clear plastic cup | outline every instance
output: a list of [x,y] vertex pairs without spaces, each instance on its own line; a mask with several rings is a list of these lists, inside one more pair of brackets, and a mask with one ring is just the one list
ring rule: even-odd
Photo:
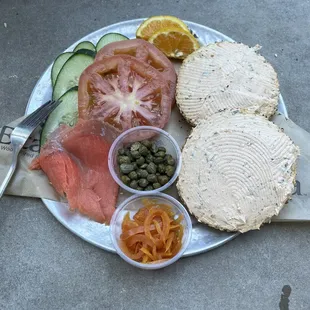
[[[113,143],[110,149],[108,159],[108,163],[110,172],[115,181],[125,190],[134,194],[151,194],[156,192],[163,191],[172,185],[180,173],[182,161],[181,158],[181,151],[176,141],[170,134],[163,130],[156,127],[148,126],[140,126],[128,130],[121,134]],[[166,148],[168,154],[169,154],[175,159],[176,165],[175,171],[169,182],[157,189],[149,191],[140,191],[132,188],[123,183],[120,177],[119,165],[117,162],[118,149],[122,148],[131,143],[141,141],[147,139],[155,141],[158,146],[162,146]]]
[[[189,215],[187,211],[181,203],[174,198],[168,195],[161,193],[154,193],[150,195],[142,194],[144,195],[134,195],[130,197],[119,206],[114,213],[110,223],[110,230],[112,241],[117,253],[122,257],[125,261],[134,266],[142,269],[151,270],[163,268],[177,261],[183,254],[188,246],[191,239],[192,227],[192,223]],[[125,216],[129,211],[131,219],[139,209],[143,207],[142,200],[146,198],[155,200],[159,203],[167,204],[172,206],[173,210],[177,216],[183,213],[183,219],[181,223],[184,228],[184,233],[182,241],[182,246],[179,252],[175,256],[168,260],[163,262],[155,263],[147,264],[149,263],[141,263],[133,260],[126,256],[126,255],[122,250],[119,245],[120,236],[122,232],[122,223]]]

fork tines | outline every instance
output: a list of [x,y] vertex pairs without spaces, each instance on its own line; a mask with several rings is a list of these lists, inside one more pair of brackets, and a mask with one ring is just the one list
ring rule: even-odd
[[19,125],[20,126],[25,126],[29,127],[38,126],[49,114],[60,102],[59,100],[51,100],[44,104],[39,108],[24,119]]

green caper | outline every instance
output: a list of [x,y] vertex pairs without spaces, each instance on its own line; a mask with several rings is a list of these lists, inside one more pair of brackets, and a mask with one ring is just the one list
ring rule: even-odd
[[171,166],[174,166],[175,165],[175,161],[173,157],[171,155],[167,155],[166,159],[165,159],[167,164]]
[[145,189],[145,191],[150,191],[154,189],[152,185],[148,185]]
[[157,157],[162,157],[162,159],[165,155],[165,152],[161,151],[158,151],[157,154],[156,152],[154,156]]
[[136,160],[136,162],[138,166],[142,166],[145,162],[145,158],[141,156],[141,157]]
[[138,168],[138,166],[136,162],[132,162],[132,164],[134,168],[134,170],[137,170]]
[[164,174],[165,172],[166,166],[165,165],[161,163],[160,165],[159,163],[157,169],[159,173]]
[[130,148],[131,152],[138,151],[141,145],[141,143],[140,142],[136,142],[132,144]]
[[140,154],[143,156],[145,156],[149,154],[149,151],[146,146],[142,145],[141,145],[139,149]]
[[156,189],[160,188],[161,186],[161,184],[159,183],[153,183],[153,188]]
[[131,154],[134,159],[137,159],[141,157],[141,153],[140,155],[139,151],[131,151]]
[[164,147],[158,147],[158,151],[162,151],[162,152],[166,153],[166,148]]
[[158,182],[162,185],[166,184],[169,180],[169,178],[168,177],[164,175],[165,176],[158,176]]
[[156,172],[157,167],[156,166],[155,164],[151,162],[151,163],[148,164],[147,168],[147,172],[151,174],[155,174]]
[[144,188],[150,183],[146,180],[148,179],[142,178],[138,181],[139,186],[143,188]]
[[121,163],[120,168],[121,173],[125,174],[129,174],[130,172],[134,170],[134,166],[131,164],[122,164]]
[[121,155],[125,155],[125,149],[121,148],[119,149],[118,150],[118,154]]
[[131,163],[131,159],[127,156],[118,156],[118,163],[121,164],[129,164]]
[[138,182],[136,180],[132,180],[129,185],[131,188],[136,189],[137,189],[138,185]]
[[131,180],[137,180],[138,179],[138,175],[136,171],[131,171],[128,176]]
[[146,169],[148,165],[149,164],[145,163],[139,167],[142,169]]
[[153,162],[154,158],[151,154],[148,154],[145,159],[146,159],[146,162],[149,163]]
[[141,142],[145,147],[150,148],[151,146],[151,142],[149,140],[145,140]]
[[163,157],[155,157],[154,159],[154,163],[157,164],[163,163],[164,161]]
[[157,181],[157,176],[154,174],[150,174],[147,176],[147,180],[152,183],[156,183]]
[[156,176],[162,175],[158,172],[157,171]]
[[152,142],[151,146],[150,150],[151,148],[152,153],[155,153],[153,154],[157,153],[158,149],[158,148],[155,142]]
[[136,190],[143,191],[143,188],[139,186],[136,188]]
[[125,155],[131,158],[132,158],[131,153],[129,149],[125,149]]
[[130,180],[130,178],[128,176],[124,175],[121,177],[122,182],[127,185],[129,184]]
[[147,170],[142,169],[138,169],[137,173],[138,177],[143,178],[147,178],[148,174]]
[[165,172],[168,177],[170,177],[174,174],[175,168],[175,167],[169,165],[167,166],[166,167]]

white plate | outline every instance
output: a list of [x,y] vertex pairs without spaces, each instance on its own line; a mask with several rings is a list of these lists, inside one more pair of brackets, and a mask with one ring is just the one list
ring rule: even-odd
[[[116,253],[110,238],[109,227],[94,222],[76,213],[70,212],[66,204],[44,199],[43,202],[54,216],[68,229],[86,241],[105,250]],[[189,256],[205,252],[221,245],[231,240],[239,234],[223,232],[210,228],[206,225],[200,224],[193,218],[193,229],[191,242],[184,255]],[[135,33],[137,28],[144,19],[136,19],[115,24],[108,26],[89,34],[73,44],[64,51],[72,51],[75,46],[80,42],[86,40],[96,43],[102,35],[111,32],[115,32],[120,33],[130,38],[135,38]],[[52,90],[50,78],[52,64],[42,75],[34,88],[27,105],[26,114],[30,113],[51,98]],[[199,40],[202,44],[207,44],[211,42],[226,40],[233,41],[232,39],[219,32],[204,26],[191,22],[185,22],[193,32],[198,36]],[[172,134],[179,144],[182,146],[188,134],[190,128],[184,121],[177,110],[178,109],[174,109],[170,123],[165,129]],[[287,117],[287,111],[282,97],[280,96],[278,110]],[[175,186],[165,192],[177,198]],[[121,193],[119,197],[119,203],[128,197],[129,193]]]

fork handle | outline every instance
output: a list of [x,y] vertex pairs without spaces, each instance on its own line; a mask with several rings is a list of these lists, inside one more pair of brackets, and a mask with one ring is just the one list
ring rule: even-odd
[[17,146],[19,147],[13,147],[12,161],[8,172],[4,180],[0,186],[0,198],[3,196],[4,192],[10,181],[16,169],[18,158],[19,153],[21,149],[21,147]]

